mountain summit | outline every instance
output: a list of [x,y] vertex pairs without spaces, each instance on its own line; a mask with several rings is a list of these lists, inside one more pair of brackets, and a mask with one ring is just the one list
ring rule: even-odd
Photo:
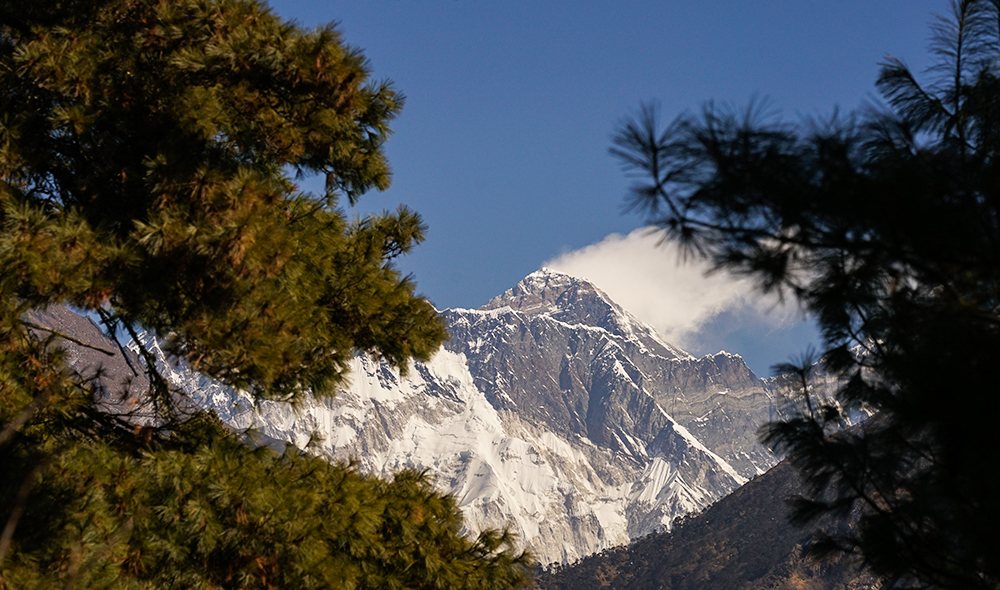
[[694,359],[692,355],[663,341],[656,331],[611,300],[606,294],[587,280],[549,269],[544,268],[529,275],[510,290],[491,300],[480,309],[486,310],[507,307],[522,314],[543,315],[572,326],[590,326],[604,329],[639,342],[650,351],[665,358]]
[[767,419],[772,400],[765,383],[755,377],[739,356],[722,353],[698,359],[669,343],[586,280],[542,268],[477,310],[456,309],[443,311],[452,339],[428,363],[415,363],[405,378],[384,364],[363,355],[353,359],[351,385],[332,400],[313,401],[298,409],[274,401],[255,406],[249,397],[164,362],[160,368],[199,403],[237,428],[255,428],[268,437],[292,442],[337,460],[354,460],[361,470],[386,475],[405,467],[429,470],[440,488],[456,497],[472,533],[486,527],[514,529],[543,563],[569,561],[671,526],[674,518],[704,508],[776,462],[753,438],[758,424]]

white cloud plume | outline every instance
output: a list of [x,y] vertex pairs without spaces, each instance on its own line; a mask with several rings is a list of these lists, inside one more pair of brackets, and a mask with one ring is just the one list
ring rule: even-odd
[[661,233],[653,228],[642,228],[623,236],[613,233],[601,241],[581,249],[564,253],[546,262],[543,266],[589,280],[637,317],[653,326],[669,341],[683,347],[696,349],[704,346],[700,332],[714,318],[725,312],[745,323],[752,323],[771,330],[784,328],[802,318],[793,305],[779,305],[775,298],[757,296],[749,282],[723,272],[707,275],[708,265],[702,260],[681,261],[678,249],[672,242],[663,242]]

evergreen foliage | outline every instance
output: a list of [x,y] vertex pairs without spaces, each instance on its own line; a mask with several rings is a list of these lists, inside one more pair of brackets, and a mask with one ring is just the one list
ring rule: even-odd
[[[418,215],[406,209],[349,222],[337,203],[389,185],[390,173],[382,148],[403,99],[387,82],[372,82],[362,53],[345,45],[332,26],[309,31],[282,20],[254,0],[67,0],[0,3],[0,378],[0,588],[507,588],[524,582],[531,557],[513,551],[509,535],[488,531],[474,541],[463,536],[460,513],[451,499],[434,492],[424,474],[404,472],[385,482],[292,450],[282,453],[247,445],[210,415],[192,413],[143,357],[129,362],[146,373],[151,389],[138,399],[70,368],[66,343],[124,362],[132,358],[115,340],[94,344],[32,322],[32,311],[65,303],[99,316],[110,335],[134,334],[141,325],[166,337],[168,350],[195,369],[267,399],[298,400],[305,394],[330,395],[344,379],[348,359],[356,350],[376,354],[405,370],[409,359],[427,359],[447,336],[437,312],[391,264],[423,239],[425,229]],[[317,173],[327,180],[322,195],[301,192],[294,180]]]
[[[813,359],[777,368],[800,381],[787,419],[762,429],[762,438],[795,461],[808,483],[807,494],[795,503],[797,520],[808,523],[825,514],[859,517],[854,527],[816,538],[812,553],[850,552],[886,580],[887,587],[999,588],[1000,473],[993,468],[998,447],[994,426],[1000,411],[994,368],[1000,352],[1000,4],[994,0],[962,0],[951,3],[951,15],[935,20],[931,48],[936,60],[923,83],[900,60],[888,58],[876,84],[885,102],[852,115],[796,124],[779,121],[758,103],[741,114],[709,104],[699,115],[683,115],[661,132],[652,106],[618,128],[612,151],[638,179],[631,201],[691,254],[706,256],[718,267],[754,278],[762,291],[782,293],[801,302],[818,321],[825,343],[823,364],[845,382],[834,399],[819,397],[809,386]],[[840,432],[846,413],[860,408],[878,413],[861,427]]]
[[[354,202],[365,190],[387,188],[391,176],[381,148],[403,100],[387,83],[370,83],[362,54],[345,46],[331,27],[307,32],[274,16],[258,3],[238,0],[164,2],[96,0],[92,2],[6,3],[0,10],[0,168],[2,293],[29,307],[61,301],[108,314],[109,323],[144,326],[169,337],[169,349],[196,369],[270,397],[328,393],[341,377],[352,349],[372,351],[401,366],[410,358],[427,359],[446,335],[434,310],[388,262],[423,239],[425,229],[417,215],[407,209],[350,223],[337,208],[339,194]],[[288,174],[325,174],[325,194],[300,193]]]
[[[300,453],[292,447],[283,456],[266,447],[252,448],[225,430],[213,414],[201,414],[176,427],[171,438],[151,437],[148,442],[126,445],[110,436],[45,437],[44,442],[24,439],[36,434],[32,428],[3,454],[4,488],[32,485],[12,546],[4,546],[6,559],[0,567],[0,588],[236,588],[355,589],[422,588],[503,589],[522,584],[529,564],[526,557],[504,549],[512,539],[489,531],[473,542],[462,536],[462,518],[452,499],[435,492],[422,473],[400,472],[390,481],[362,477],[349,468]],[[4,498],[16,498],[17,490],[3,489]]]

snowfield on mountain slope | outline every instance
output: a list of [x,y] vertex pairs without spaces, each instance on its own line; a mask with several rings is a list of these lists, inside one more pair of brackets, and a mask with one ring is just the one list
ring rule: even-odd
[[[549,271],[539,271],[493,302],[513,302],[489,310],[445,310],[454,338],[430,362],[413,364],[407,377],[364,355],[352,359],[351,382],[334,399],[310,400],[296,408],[277,402],[253,403],[249,396],[162,361],[161,367],[172,382],[236,429],[252,428],[273,439],[283,440],[335,460],[354,460],[360,470],[385,476],[403,468],[427,469],[439,488],[454,495],[462,510],[471,535],[485,528],[511,528],[543,563],[570,561],[669,526],[676,517],[699,510],[735,489],[769,460],[762,450],[731,442],[714,446],[699,437],[698,430],[729,440],[727,432],[706,429],[729,428],[733,420],[712,421],[711,408],[691,408],[706,420],[696,425],[675,419],[654,398],[659,391],[680,391],[681,385],[704,383],[712,392],[747,387],[741,372],[732,378],[710,359],[697,359],[670,345],[587,282]],[[727,462],[727,456],[742,461],[739,470]],[[147,334],[146,345],[156,345]]]

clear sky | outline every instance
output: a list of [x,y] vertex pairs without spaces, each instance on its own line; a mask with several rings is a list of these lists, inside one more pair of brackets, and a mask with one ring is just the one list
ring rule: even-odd
[[616,122],[646,101],[659,100],[665,121],[708,100],[744,105],[754,97],[765,97],[788,118],[829,114],[836,107],[849,112],[872,98],[879,62],[887,55],[901,57],[917,72],[927,63],[926,44],[932,12],[947,12],[945,0],[883,0],[819,2],[796,0],[607,1],[599,0],[270,0],[279,15],[309,27],[335,20],[348,43],[364,50],[375,78],[392,80],[408,99],[386,149],[395,175],[392,189],[364,196],[355,213],[392,209],[401,202],[420,212],[430,229],[427,241],[399,263],[437,307],[477,307],[544,265],[587,275],[614,298],[696,355],[723,349],[741,354],[758,374],[804,349],[815,333],[793,311],[746,298],[748,289],[721,276],[704,283],[699,268],[675,268],[673,255],[634,231],[645,226],[643,218],[621,210],[628,183],[607,151]]

